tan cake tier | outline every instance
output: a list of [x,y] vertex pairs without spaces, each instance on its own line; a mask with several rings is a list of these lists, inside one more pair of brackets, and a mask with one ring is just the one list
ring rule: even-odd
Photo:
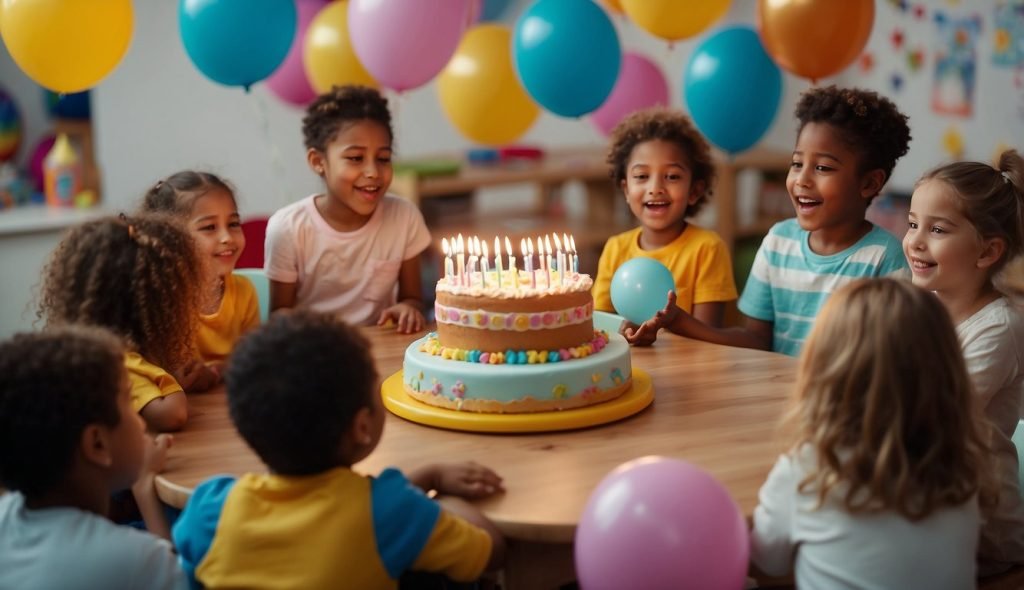
[[492,351],[521,350],[551,350],[568,349],[585,344],[593,338],[593,300],[589,290],[561,293],[553,293],[521,298],[498,298],[445,292],[439,289],[436,294],[437,338],[443,346],[467,350]]

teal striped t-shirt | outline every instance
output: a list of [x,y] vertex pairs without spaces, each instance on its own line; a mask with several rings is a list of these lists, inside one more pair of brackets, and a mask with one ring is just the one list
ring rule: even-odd
[[909,270],[899,241],[891,234],[877,226],[852,246],[838,253],[826,256],[815,254],[809,247],[809,233],[801,228],[796,219],[788,219],[775,225],[763,241],[758,251],[738,306],[741,312],[752,318],[773,323],[773,350],[791,356],[798,355],[818,313],[831,293],[846,284],[860,278],[891,276],[909,279]]

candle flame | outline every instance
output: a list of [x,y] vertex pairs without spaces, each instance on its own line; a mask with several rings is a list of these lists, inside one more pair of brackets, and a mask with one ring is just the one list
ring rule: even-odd
[[569,236],[570,246],[571,244],[571,250],[573,254],[576,254],[577,252],[575,243],[574,236]]
[[526,240],[524,237],[522,240],[521,238],[521,254],[524,258],[526,257],[528,253],[527,249]]
[[507,254],[509,255],[513,255],[512,247],[509,239],[506,235],[504,238],[505,244],[505,249]]
[[482,249],[482,257],[484,258],[485,262],[489,255],[488,248],[486,240],[485,240],[480,243],[480,245]]
[[[535,251],[533,245],[532,239],[531,238],[527,238],[527,242],[528,252],[530,256],[534,256],[533,255]],[[539,248],[540,244],[538,244]]]
[[549,240],[547,236],[545,236],[545,249],[547,254],[551,254],[553,251],[550,240]]
[[557,233],[551,235],[554,237],[555,248],[557,252],[561,253],[562,251],[562,245]]
[[448,242],[446,238],[442,238],[442,250],[445,256],[448,256],[450,253]]
[[461,233],[459,233],[457,239],[457,246],[456,251],[460,254],[464,253],[465,251],[464,245],[464,241],[463,237]]

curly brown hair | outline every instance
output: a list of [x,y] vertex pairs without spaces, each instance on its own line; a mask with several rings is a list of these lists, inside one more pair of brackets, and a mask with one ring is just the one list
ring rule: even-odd
[[826,123],[836,129],[842,141],[860,156],[860,173],[881,168],[887,181],[898,159],[907,153],[911,137],[907,116],[901,113],[893,102],[875,92],[856,88],[840,88],[833,85],[823,88],[811,88],[803,93],[796,106],[795,115],[799,122],[797,137],[807,123]]
[[68,326],[39,333],[18,334],[0,344],[0,484],[31,498],[49,492],[61,482],[71,467],[84,429],[92,423],[116,427],[122,418],[117,404],[125,376],[122,344],[106,330],[77,326]]
[[318,96],[308,108],[302,122],[302,130],[304,137],[304,143],[307,149],[315,149],[322,152],[326,150],[327,145],[344,126],[363,120],[374,121],[385,128],[392,142],[394,138],[387,100],[375,89],[369,87],[356,85],[335,86],[328,92]]
[[289,475],[310,475],[338,466],[338,448],[359,410],[372,404],[371,396],[376,395],[377,374],[369,343],[358,330],[334,315],[301,310],[272,316],[269,322],[243,338],[232,354],[225,377],[230,415],[238,431],[250,446],[274,472]]
[[193,357],[193,339],[200,311],[202,268],[192,237],[171,216],[151,215],[109,217],[85,223],[70,230],[52,254],[43,274],[43,282],[37,314],[49,326],[80,324],[104,327],[124,339],[126,346],[170,372],[184,365]]
[[915,522],[944,507],[957,506],[978,494],[983,506],[991,506],[995,490],[989,471],[986,423],[975,400],[960,345],[949,314],[938,298],[906,281],[882,278],[856,281],[833,293],[819,315],[800,357],[793,409],[789,416],[794,447],[813,450],[817,460],[799,486],[800,492],[817,494],[821,506],[834,490],[850,513],[890,509]]
[[142,211],[154,213],[166,213],[180,216],[189,214],[196,200],[209,191],[215,189],[222,189],[235,200],[235,191],[229,184],[218,176],[210,172],[185,170],[173,174],[159,181],[147,191],[143,198]]
[[660,107],[655,107],[637,111],[629,115],[613,129],[610,139],[611,143],[606,159],[609,169],[609,174],[618,188],[626,177],[626,170],[634,148],[645,141],[659,140],[675,144],[690,158],[691,183],[703,182],[704,190],[695,203],[687,208],[686,217],[696,216],[712,194],[715,177],[715,168],[708,142],[697,130],[688,117],[679,111]]

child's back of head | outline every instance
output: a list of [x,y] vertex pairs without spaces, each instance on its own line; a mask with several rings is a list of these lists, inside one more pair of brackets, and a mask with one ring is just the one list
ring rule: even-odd
[[387,100],[374,88],[355,85],[334,86],[330,91],[317,97],[308,107],[302,122],[302,129],[306,148],[326,152],[327,146],[339,131],[346,126],[359,121],[373,121],[385,129],[388,136],[393,140],[394,134],[391,125],[391,117]]
[[233,196],[235,191],[227,182],[213,173],[200,171],[184,170],[173,174],[164,179],[159,181],[147,191],[143,198],[142,211],[152,213],[163,213],[179,216],[185,216],[190,213],[196,200],[212,190],[221,190]]
[[[241,435],[273,472],[286,475],[308,475],[351,464],[342,447],[358,415],[370,411],[382,424],[384,411],[376,394],[377,374],[368,341],[355,329],[333,315],[297,311],[275,314],[268,323],[244,338],[232,354],[226,375],[229,408],[232,419]],[[379,427],[372,441],[357,441],[368,445],[367,454],[380,436]]]
[[943,507],[957,506],[975,496],[984,483],[985,447],[960,346],[947,311],[933,295],[899,279],[877,279],[854,282],[834,294],[822,310],[800,359],[794,414],[797,444],[810,445],[819,462],[800,488],[818,495],[822,503],[830,491],[842,489],[842,501],[849,512],[889,509],[916,521]]
[[122,216],[90,221],[70,230],[52,255],[44,271],[38,314],[50,326],[74,323],[104,327],[124,339],[127,346],[149,360],[169,370],[182,366],[191,358],[192,340],[199,309],[202,269],[192,240],[181,226],[170,218],[152,215]]

